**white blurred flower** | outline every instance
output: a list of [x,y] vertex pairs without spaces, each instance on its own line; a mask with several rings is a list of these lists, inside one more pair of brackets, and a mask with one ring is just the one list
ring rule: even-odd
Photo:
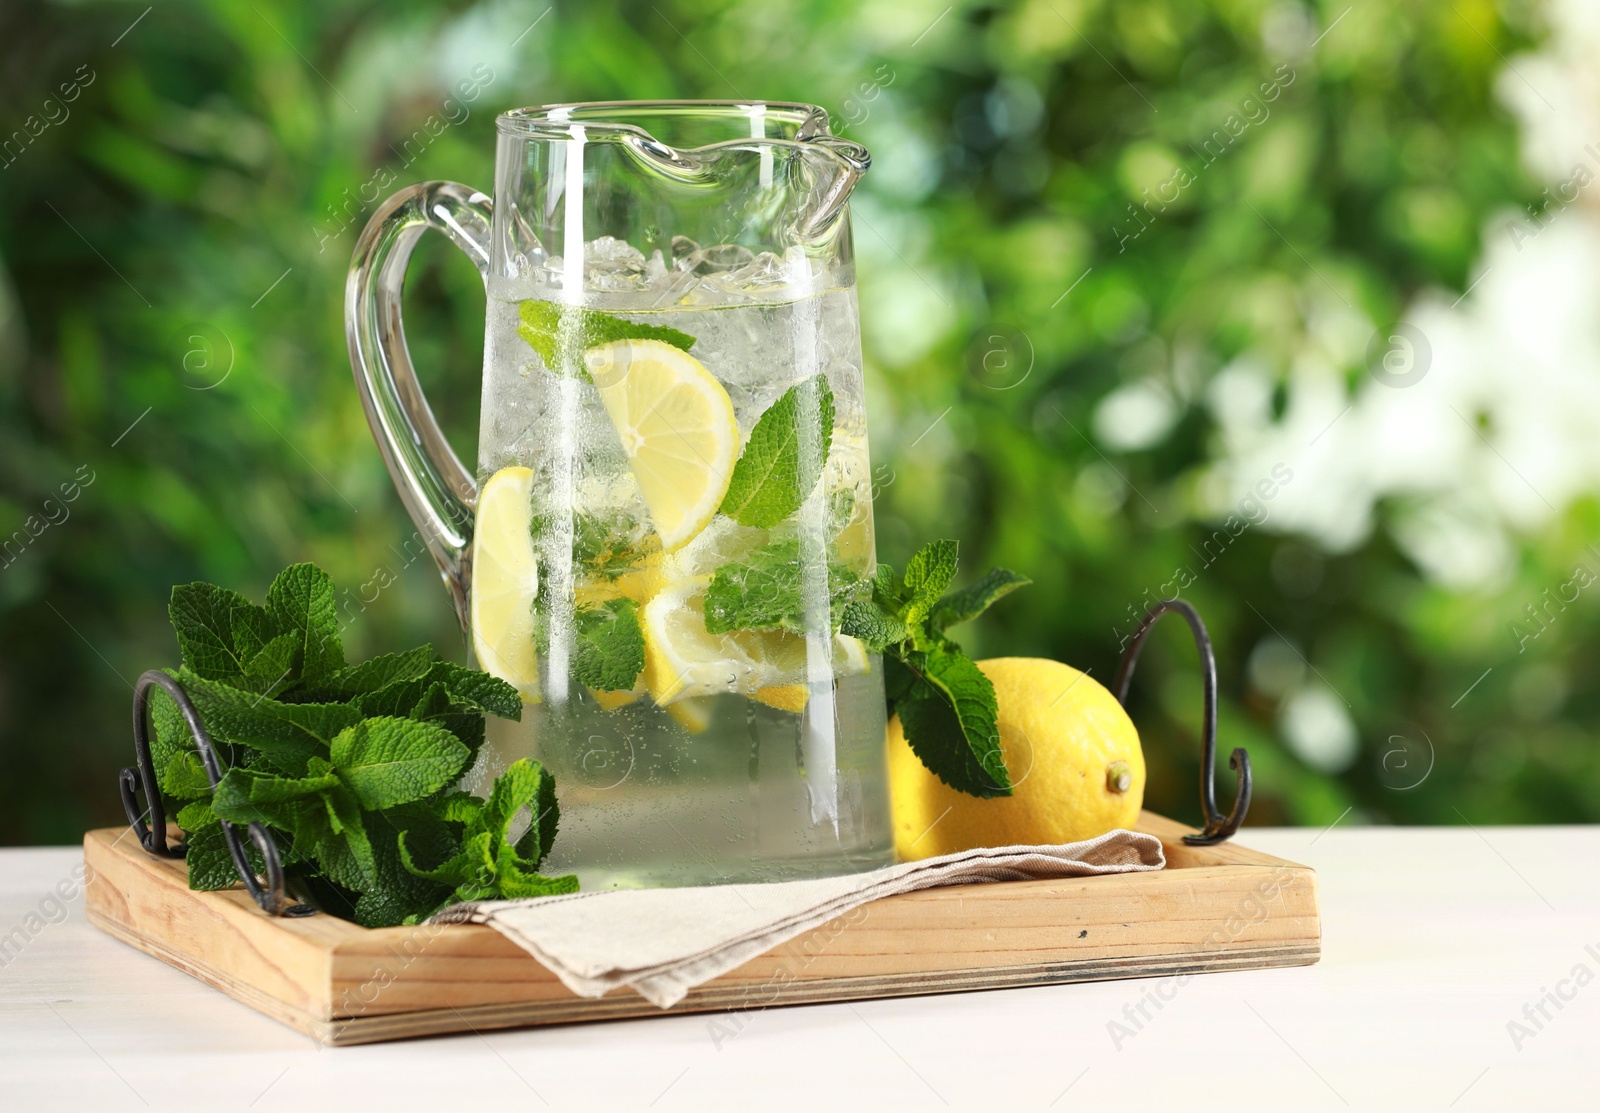
[[1347,708],[1337,695],[1324,685],[1314,684],[1300,689],[1284,705],[1280,714],[1280,728],[1291,751],[1312,768],[1331,774],[1342,772],[1353,764],[1359,752],[1357,730]]

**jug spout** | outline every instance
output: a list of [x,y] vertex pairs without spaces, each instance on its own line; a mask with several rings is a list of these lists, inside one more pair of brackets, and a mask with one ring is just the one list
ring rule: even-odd
[[678,242],[736,247],[782,257],[791,246],[823,261],[847,248],[845,213],[851,193],[871,163],[866,147],[831,133],[828,114],[821,107],[795,102],[688,101],[569,104],[519,109],[497,118],[502,148],[537,152],[521,162],[506,162],[495,195],[521,193],[524,180],[543,179],[538,204],[517,207],[517,217],[526,222],[527,260],[546,253],[570,263],[598,227],[642,253],[637,268],[647,268],[653,251],[670,260]]
[[814,160],[817,179],[805,212],[797,226],[797,234],[803,240],[828,239],[846,210],[850,195],[870,166],[870,155],[866,148],[852,141],[829,135],[822,135],[808,140],[808,145],[821,156]]

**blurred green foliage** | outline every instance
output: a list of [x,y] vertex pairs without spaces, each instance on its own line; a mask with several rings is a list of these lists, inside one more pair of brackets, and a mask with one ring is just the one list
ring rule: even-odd
[[[1226,0],[1023,0],[957,5],[811,0],[610,3],[245,3],[232,0],[49,4],[26,0],[0,11],[1,129],[36,128],[0,168],[0,531],[29,541],[0,574],[0,842],[71,842],[86,826],[120,821],[113,775],[128,759],[128,681],[177,657],[163,612],[171,584],[202,577],[256,595],[283,564],[314,559],[343,584],[354,657],[429,638],[453,656],[461,635],[372,445],[350,378],[341,321],[344,274],[357,230],[376,206],[375,173],[490,185],[495,111],[550,101],[681,98],[794,99],[823,104],[877,159],[855,202],[882,558],[897,562],[926,537],[960,538],[969,569],[1000,562],[1034,577],[967,637],[978,653],[1053,656],[1110,678],[1132,606],[1162,587],[1220,525],[1193,497],[1198,474],[1219,449],[1198,385],[1239,353],[1254,353],[1283,375],[1311,341],[1313,303],[1331,281],[1376,322],[1392,322],[1421,288],[1465,289],[1486,217],[1538,194],[1518,168],[1515,126],[1491,95],[1503,61],[1536,33],[1482,1],[1360,6]],[[1452,701],[1515,648],[1506,626],[1548,586],[1563,582],[1600,520],[1592,500],[1522,546],[1515,583],[1492,601],[1433,585],[1379,532],[1338,556],[1269,529],[1248,529],[1185,592],[1209,619],[1221,663],[1223,746],[1247,745],[1257,770],[1254,822],[1329,823],[1344,813],[1399,822],[1590,821],[1600,818],[1593,694],[1565,695],[1600,646],[1600,623],[1581,605],[1457,710]],[[484,306],[471,265],[435,236],[420,249],[407,300],[412,349],[461,456],[473,459]],[[1134,714],[1151,760],[1149,806],[1194,821],[1200,687],[1186,631],[1159,628],[1135,682]],[[1317,771],[1279,739],[1281,692],[1263,689],[1246,663],[1281,633],[1348,706],[1361,751],[1342,771]],[[1179,419],[1150,448],[1120,453],[1093,440],[1095,405],[1123,382],[1153,373],[1181,386]],[[1427,736],[1430,776],[1414,790],[1381,766],[1394,738]],[[493,74],[466,112],[448,97],[481,66]]]

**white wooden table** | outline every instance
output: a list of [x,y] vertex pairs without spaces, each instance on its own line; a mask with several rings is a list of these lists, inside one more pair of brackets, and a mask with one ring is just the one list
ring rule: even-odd
[[1317,868],[1323,885],[1324,959],[1314,967],[1069,986],[767,1010],[730,1037],[712,1013],[326,1050],[86,924],[81,899],[56,904],[57,885],[72,892],[76,847],[0,851],[0,1110],[418,1110],[635,1109],[890,1110],[922,1108],[1136,1110],[1598,1110],[1600,1101],[1600,828],[1247,830],[1239,842]]

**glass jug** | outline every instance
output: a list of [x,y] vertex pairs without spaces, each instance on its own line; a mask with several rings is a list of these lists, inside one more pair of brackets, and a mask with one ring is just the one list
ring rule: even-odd
[[[520,723],[494,719],[467,787],[480,788],[513,759],[534,756],[556,775],[561,825],[545,872],[576,871],[584,889],[797,879],[876,868],[892,861],[881,662],[838,629],[844,603],[874,572],[871,490],[848,197],[870,161],[864,148],[831,135],[822,109],[791,103],[676,102],[578,104],[521,109],[499,116],[494,198],[453,183],[427,182],[399,191],[374,215],[358,243],[347,286],[345,326],[364,410],[400,495],[439,564],[478,666],[517,686],[525,701]],[[485,279],[488,306],[477,477],[447,445],[419,387],[401,328],[401,289],[411,249],[426,228],[440,230],[469,255]]]

